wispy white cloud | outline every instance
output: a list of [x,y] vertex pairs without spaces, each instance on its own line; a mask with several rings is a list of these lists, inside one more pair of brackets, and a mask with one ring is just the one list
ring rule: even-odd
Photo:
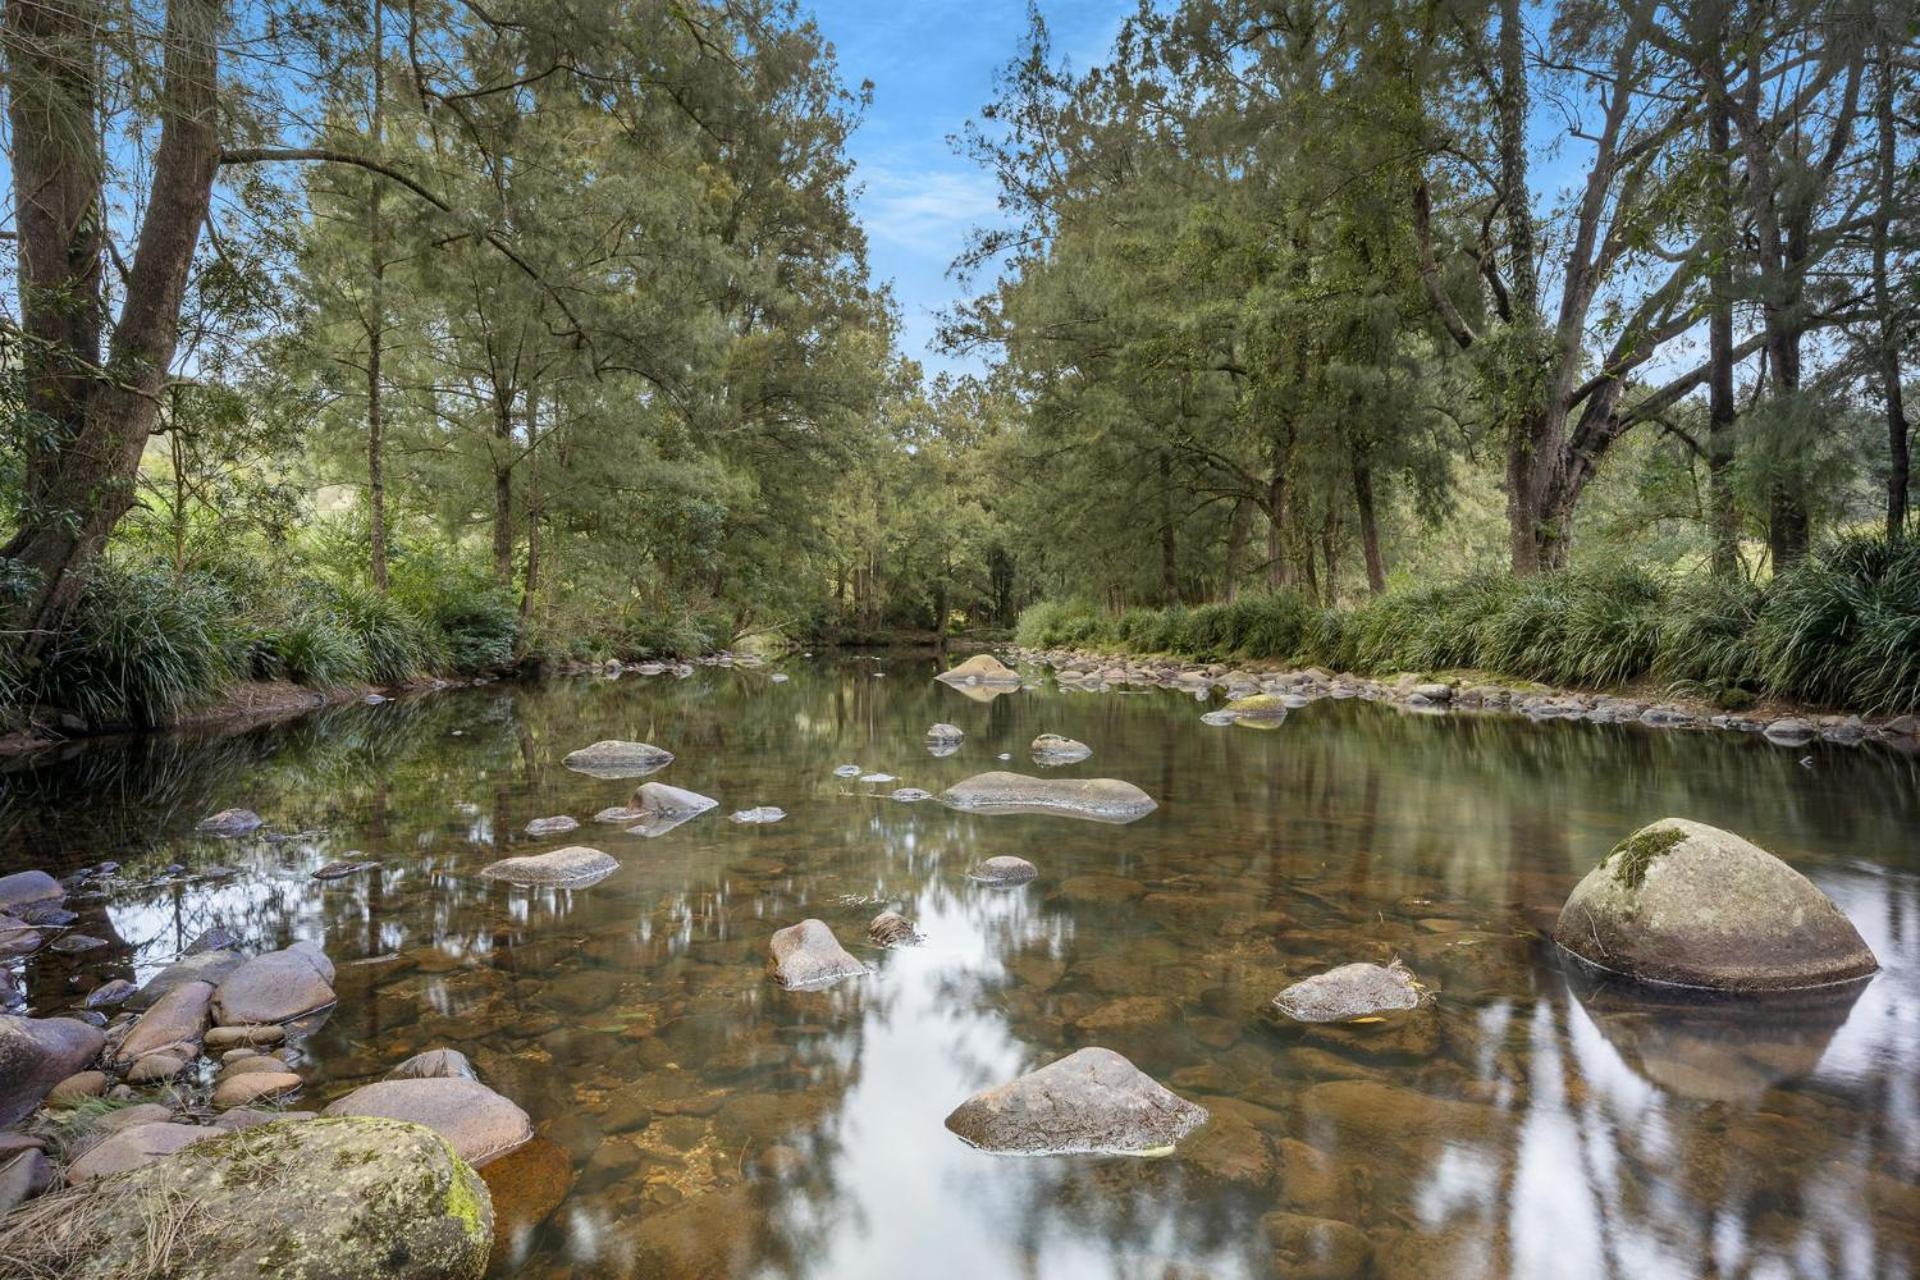
[[953,169],[863,169],[865,191],[860,201],[860,215],[872,241],[936,260],[941,270],[959,252],[970,229],[992,223],[998,215],[994,180],[982,172],[957,167]]

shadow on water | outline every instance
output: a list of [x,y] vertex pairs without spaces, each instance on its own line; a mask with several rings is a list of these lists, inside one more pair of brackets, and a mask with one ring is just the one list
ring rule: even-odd
[[[98,980],[147,976],[216,923],[262,945],[317,939],[339,963],[340,1007],[301,1048],[307,1106],[320,1105],[424,1048],[454,1045],[533,1116],[547,1142],[519,1180],[546,1220],[514,1219],[493,1267],[497,1276],[1511,1276],[1912,1275],[1920,1248],[1920,764],[1891,752],[1775,748],[1755,738],[1510,719],[1408,716],[1381,705],[1320,702],[1267,733],[1202,725],[1204,705],[1181,693],[1030,690],[978,701],[932,681],[927,658],[789,665],[788,684],[751,669],[460,691],[221,738],[158,738],[84,749],[0,772],[0,870],[122,862],[119,887],[73,906],[109,949],[29,960],[22,981],[35,1012],[58,1012]],[[1735,829],[1803,869],[1847,909],[1885,966],[1864,988],[1767,1007],[1662,1003],[1567,970],[1541,936],[1572,884],[1627,831],[1672,813]],[[972,1150],[943,1128],[946,1112],[973,1091],[1095,1042],[1113,1048],[1213,1114],[1172,1159],[1006,1159]],[[1090,743],[1093,759],[1050,773],[1135,781],[1161,808],[1125,827],[891,801],[895,785],[939,789],[990,768],[1035,772],[1026,743],[1043,731]],[[1334,964],[1398,956],[1440,994],[1433,1008],[1400,1023],[1284,1032],[1262,1014],[1283,984]],[[651,740],[680,757],[659,779],[719,798],[722,807],[651,840],[590,819],[634,787],[565,770],[561,756],[601,737]],[[768,934],[809,914],[827,921],[874,975],[819,993],[780,991],[762,972]],[[488,861],[575,842],[607,849],[621,869],[590,890],[529,892],[480,879]],[[969,865],[1003,853],[1035,861],[1041,878],[1012,892],[967,881]],[[889,905],[918,922],[924,944],[885,952],[864,943],[865,921]],[[200,816],[236,804],[262,813],[267,829],[233,842],[195,836]],[[350,854],[379,868],[323,886],[310,872]],[[967,731],[952,755],[929,752],[923,732],[938,720]],[[735,825],[725,813],[767,803],[790,815],[771,827]],[[582,829],[537,841],[525,823],[564,813]],[[834,778],[843,763],[899,777],[883,785]]]

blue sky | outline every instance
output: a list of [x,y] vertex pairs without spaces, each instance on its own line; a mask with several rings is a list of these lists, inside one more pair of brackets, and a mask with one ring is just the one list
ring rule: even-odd
[[[961,292],[947,272],[970,228],[994,221],[996,189],[990,177],[954,153],[947,140],[990,99],[994,72],[1019,51],[1028,20],[1025,0],[981,0],[965,5],[914,0],[816,0],[812,6],[820,28],[837,49],[843,76],[850,85],[873,81],[873,103],[851,146],[861,186],[859,212],[868,234],[874,278],[892,281],[902,314],[901,350],[933,371],[980,366],[952,360],[932,350],[936,314]],[[1052,33],[1054,49],[1082,68],[1103,59],[1124,18],[1135,10],[1132,0],[1048,0],[1040,6]]]

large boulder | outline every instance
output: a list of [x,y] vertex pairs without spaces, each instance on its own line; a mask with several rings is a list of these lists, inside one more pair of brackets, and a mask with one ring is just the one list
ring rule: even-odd
[[675,757],[671,752],[647,743],[618,740],[603,740],[570,753],[562,760],[566,768],[598,778],[611,779],[639,777],[655,772],[672,763]]
[[153,1122],[122,1128],[89,1148],[68,1167],[65,1178],[70,1185],[142,1167],[194,1144],[220,1135],[224,1131],[211,1127],[165,1122]]
[[149,1164],[42,1197],[10,1216],[0,1228],[0,1254],[30,1275],[59,1275],[68,1280],[122,1280],[130,1275],[163,1275],[176,1280],[451,1280],[477,1280],[484,1272],[492,1239],[493,1211],[485,1184],[442,1138],[420,1126],[374,1117],[282,1121],[213,1135]]
[[939,674],[934,678],[952,685],[998,685],[1011,686],[1020,684],[1020,677],[1017,672],[989,654],[976,654],[949,670]]
[[64,1018],[38,1019],[0,1015],[0,1126],[10,1125],[30,1114],[56,1085],[86,1068],[98,1056],[106,1040],[103,1032],[85,1022]]
[[10,914],[18,907],[62,899],[66,894],[61,884],[48,873],[37,869],[0,876],[0,913]]
[[769,974],[783,986],[800,989],[824,986],[844,978],[862,976],[867,972],[864,966],[843,948],[830,928],[821,920],[809,918],[775,932],[770,942]]
[[331,985],[335,969],[322,951],[313,943],[304,942],[247,959],[217,986],[213,1009],[221,1026],[285,1022],[332,1006],[337,999]]
[[169,992],[183,985],[202,982],[216,986],[241,965],[246,958],[230,950],[214,949],[187,955],[169,965],[151,978],[125,1001],[127,1008],[137,1010],[150,1008]]
[[1134,784],[1114,779],[1039,778],[1001,771],[978,774],[949,788],[940,799],[954,809],[991,814],[1018,813],[1044,813],[1114,823],[1132,822],[1156,809],[1154,800]]
[[361,1087],[326,1107],[324,1116],[376,1116],[423,1125],[442,1136],[465,1162],[478,1167],[524,1144],[534,1136],[528,1114],[510,1100],[475,1080],[447,1077],[386,1080]]
[[1621,842],[1577,885],[1562,909],[1553,937],[1564,950],[1599,968],[1643,981],[1736,991],[1785,990],[1863,979],[1877,970],[1877,961],[1847,917],[1819,888],[1777,858],[1734,834],[1685,819],[1668,818],[1647,826]]
[[1206,1110],[1171,1093],[1112,1050],[1089,1046],[1004,1085],[984,1090],[965,1101],[946,1118],[946,1126],[971,1145],[994,1152],[1026,1154],[1164,1154],[1210,1117]]
[[570,846],[542,854],[510,857],[491,864],[480,872],[485,877],[531,887],[584,888],[603,880],[619,868],[617,861],[603,851],[583,846]]
[[159,1050],[175,1045],[198,1046],[210,1024],[210,1012],[216,989],[209,983],[196,981],[182,984],[171,989],[142,1014],[111,1052],[110,1063],[117,1067],[125,1066]]

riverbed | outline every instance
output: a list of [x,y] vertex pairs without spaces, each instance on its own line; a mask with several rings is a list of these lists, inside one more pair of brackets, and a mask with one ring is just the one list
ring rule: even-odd
[[[1447,714],[1327,698],[1268,728],[1202,723],[1211,702],[1173,689],[968,691],[935,683],[931,658],[885,656],[488,687],[324,712],[292,725],[215,738],[160,737],[79,748],[0,773],[0,871],[122,863],[108,897],[70,902],[106,950],[34,956],[24,977],[34,1013],[57,1013],[98,980],[149,977],[215,924],[262,948],[311,939],[338,965],[339,1007],[298,1048],[302,1108],[316,1109],[423,1049],[453,1046],[531,1116],[541,1136],[521,1178],[504,1181],[495,1276],[1069,1277],[1458,1276],[1913,1276],[1920,1255],[1920,759],[1884,747],[1774,746],[1758,736]],[[1813,878],[1849,915],[1883,966],[1864,987],[1784,1002],[1675,1005],[1572,973],[1544,937],[1569,889],[1618,839],[1666,815],[1741,833]],[[1093,1043],[1113,1049],[1213,1117],[1167,1158],[998,1157],[966,1146],[942,1122],[970,1094]],[[1435,994],[1429,1018],[1384,1032],[1282,1029],[1264,1006],[1287,983],[1345,962],[1397,957]],[[1159,807],[1131,824],[962,811],[890,798],[903,785],[933,792],[993,768],[1132,781]],[[591,821],[636,785],[569,771],[561,757],[600,738],[654,742],[678,757],[653,779],[718,798],[720,808],[652,837]],[[768,936],[807,916],[824,920],[872,973],[819,992],[786,992],[765,976]],[[574,843],[606,850],[620,869],[586,890],[527,890],[480,878],[493,860]],[[1014,890],[969,881],[968,867],[998,854],[1028,858],[1040,875]],[[262,814],[264,830],[232,841],[194,834],[199,818],[238,805]],[[1039,733],[1062,733],[1092,747],[1089,760],[1044,771],[1027,753]],[[889,907],[916,923],[920,945],[882,949],[865,941],[866,922]],[[378,862],[377,869],[322,883],[311,872],[343,858]],[[535,840],[529,820],[576,816],[580,830]],[[950,755],[928,747],[935,721],[966,733]],[[735,824],[729,812],[783,808],[776,824]]]

